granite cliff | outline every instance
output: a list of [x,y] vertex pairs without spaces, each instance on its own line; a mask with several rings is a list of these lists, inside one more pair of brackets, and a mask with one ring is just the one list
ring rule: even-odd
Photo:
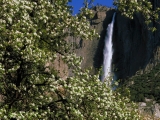
[[114,69],[118,79],[124,79],[132,76],[136,74],[137,71],[142,70],[146,70],[154,66],[160,59],[159,51],[160,41],[160,25],[154,22],[148,27],[152,27],[156,25],[157,31],[153,32],[149,30],[147,25],[144,23],[144,19],[142,15],[140,14],[135,14],[133,19],[132,20],[121,15],[121,13],[113,9],[104,7],[105,6],[98,6],[93,8],[94,16],[94,17],[91,21],[91,28],[95,28],[100,35],[100,39],[96,39],[89,41],[84,40],[79,38],[73,38],[71,37],[74,42],[79,46],[74,50],[78,56],[83,56],[84,60],[82,64],[82,68],[86,68],[92,66],[96,69],[98,68],[98,69],[102,66],[103,58],[103,54],[104,40],[106,33],[106,29],[109,23],[110,23],[114,12],[116,12],[115,24],[113,38],[113,47],[114,51],[113,60],[113,71]]

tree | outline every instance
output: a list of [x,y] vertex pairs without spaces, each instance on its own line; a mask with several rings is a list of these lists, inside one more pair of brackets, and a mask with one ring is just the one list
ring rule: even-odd
[[[138,119],[139,117],[136,109],[132,111],[134,104],[127,104],[130,102],[128,98],[122,97],[117,93],[113,93],[111,89],[99,81],[99,75],[89,75],[89,70],[83,70],[79,67],[82,60],[81,58],[70,52],[70,43],[65,40],[68,35],[80,37],[86,39],[91,39],[97,36],[94,29],[90,29],[89,22],[84,15],[72,16],[70,12],[70,8],[67,4],[68,0],[57,0],[53,1],[41,0],[7,0],[9,1],[0,0],[1,7],[0,10],[0,84],[0,94],[2,98],[0,102],[0,118],[5,120],[16,119],[25,119],[29,120],[44,119],[48,120],[57,119],[119,119],[117,120],[124,119]],[[49,61],[54,61],[58,53],[61,55],[64,61],[72,71],[74,75],[66,78],[65,80],[58,76],[57,71],[54,67],[49,71],[45,71],[45,64]],[[82,12],[86,15],[91,14],[91,10],[85,8]]]

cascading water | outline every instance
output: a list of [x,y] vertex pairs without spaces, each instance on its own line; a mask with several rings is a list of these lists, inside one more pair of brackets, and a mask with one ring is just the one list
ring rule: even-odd
[[105,43],[103,53],[103,58],[104,56],[103,61],[103,69],[102,69],[103,71],[101,79],[102,82],[104,82],[106,78],[110,77],[112,72],[112,68],[111,70],[112,66],[111,64],[112,62],[112,57],[113,53],[112,44],[112,37],[113,33],[114,21],[116,13],[114,13],[112,20],[112,22],[108,25],[106,34],[105,39]]

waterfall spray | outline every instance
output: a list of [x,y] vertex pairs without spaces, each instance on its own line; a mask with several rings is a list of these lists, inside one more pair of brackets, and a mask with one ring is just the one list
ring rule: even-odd
[[103,74],[101,78],[101,81],[104,82],[106,78],[111,77],[112,69],[111,70],[112,66],[111,64],[112,62],[112,57],[113,53],[112,44],[112,40],[113,30],[114,24],[115,14],[117,13],[114,13],[112,20],[112,22],[108,25],[105,38],[105,43],[103,53],[104,58],[103,59],[103,69],[102,67],[103,73],[101,74]]

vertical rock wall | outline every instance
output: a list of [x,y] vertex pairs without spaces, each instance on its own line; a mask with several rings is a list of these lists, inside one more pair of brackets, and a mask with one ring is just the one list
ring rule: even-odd
[[113,40],[114,44],[114,49],[113,64],[115,64],[116,73],[118,78],[123,78],[132,76],[137,70],[145,68],[145,67],[149,62],[152,55],[153,46],[151,41],[153,40],[153,33],[149,32],[146,25],[143,23],[143,19],[139,14],[135,15],[133,20],[131,20],[122,16],[118,13],[117,12],[116,23],[115,21],[114,38]]
[[75,52],[78,56],[82,56],[84,59],[82,63],[82,68],[86,68],[93,67],[93,69],[92,73],[94,74],[97,70],[98,69],[102,66],[103,60],[103,56],[104,40],[106,33],[106,29],[108,24],[111,22],[113,14],[115,11],[115,10],[101,6],[98,6],[93,9],[94,14],[94,18],[91,21],[91,29],[96,29],[96,30],[100,35],[100,39],[96,38],[92,40],[85,40],[78,38],[71,38],[79,47],[78,46],[75,50]]
[[[114,55],[113,56],[113,69],[115,72],[118,79],[125,79],[125,78],[133,76],[137,71],[141,70],[150,69],[148,66],[152,67],[152,63],[154,63],[156,58],[156,61],[160,61],[159,56],[158,58],[156,57],[155,56],[158,49],[157,49],[160,44],[160,27],[159,23],[154,22],[148,27],[152,27],[156,25],[157,31],[153,33],[153,32],[149,31],[147,25],[145,24],[143,16],[140,14],[135,14],[134,19],[132,20],[127,18],[123,16],[117,11],[116,12],[115,23],[114,27],[113,42]],[[98,6],[94,8],[93,7],[94,17],[91,21],[91,29],[95,27],[96,31],[101,35],[100,39],[88,40],[84,40],[80,38],[76,38],[70,37],[67,39],[70,41],[75,42],[75,44],[73,52],[75,52],[78,56],[82,56],[84,59],[82,63],[82,68],[87,68],[92,66],[94,69],[93,68],[93,73],[102,66],[103,60],[103,56],[104,40],[106,33],[106,29],[109,23],[111,22],[113,14],[114,14],[115,10],[110,8],[107,8],[103,6]],[[160,7],[160,3],[156,0],[152,0],[152,4],[153,3],[155,8]]]
[[[135,14],[134,19],[132,20],[120,15],[120,14],[121,13],[117,12],[114,31],[114,40],[113,38],[114,46],[114,50],[113,63],[116,70],[115,72],[118,78],[121,79],[125,78],[130,77],[136,73],[140,69],[144,70],[148,64],[156,63],[155,62],[155,53],[157,50],[157,48],[160,44],[160,27],[159,23],[153,22],[152,23],[149,27],[156,27],[157,31],[152,33],[149,29],[148,31],[148,26],[144,23],[144,19],[142,15],[140,14]],[[159,6],[160,2],[158,2],[154,0],[153,3],[155,7]],[[157,59],[158,62],[160,59]]]

